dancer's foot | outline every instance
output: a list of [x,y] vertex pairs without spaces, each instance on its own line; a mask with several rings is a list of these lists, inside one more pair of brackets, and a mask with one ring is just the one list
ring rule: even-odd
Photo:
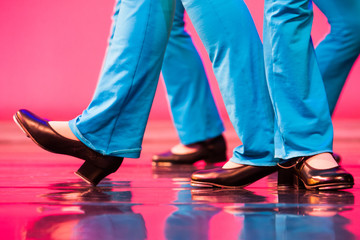
[[229,161],[226,162],[222,168],[225,169],[231,169],[238,168],[244,165],[236,163],[235,163],[229,160]]
[[180,143],[171,148],[171,150],[170,150],[172,154],[181,155],[191,154],[196,152],[200,150],[201,146],[201,145],[196,143],[194,144],[185,145]]
[[198,171],[193,173],[191,177],[191,185],[197,187],[213,187],[236,188],[242,188],[258,180],[275,172],[279,168],[276,166],[270,167],[256,166],[244,165],[240,165],[239,167],[224,169],[225,168],[220,168],[205,170]]
[[152,160],[156,164],[192,164],[200,160],[204,160],[208,163],[214,163],[226,161],[226,144],[225,140],[222,135],[214,138],[199,142],[187,145],[179,144],[175,146],[169,151],[158,155],[154,155]]
[[281,167],[278,174],[278,185],[281,187],[289,187],[295,186],[299,188],[304,188],[314,190],[331,190],[352,188],[354,184],[353,176],[337,164],[337,163],[333,158],[332,154],[328,153],[322,153],[324,154],[319,154],[309,157],[299,157],[291,159],[283,164],[279,165]]
[[309,157],[306,161],[306,163],[311,167],[315,169],[328,169],[333,168],[339,166],[334,157],[331,153],[322,153]]
[[14,120],[25,133],[29,137],[38,145],[44,149],[51,152],[73,156],[85,160],[83,164],[76,173],[80,177],[87,182],[95,186],[104,178],[118,169],[123,161],[123,157],[117,157],[108,155],[104,155],[89,148],[80,141],[68,138],[61,135],[52,128],[47,121],[26,110],[19,110],[14,116]]
[[79,141],[79,139],[75,136],[71,130],[67,121],[50,121],[48,122],[51,127],[52,128],[59,134],[64,137],[70,139]]

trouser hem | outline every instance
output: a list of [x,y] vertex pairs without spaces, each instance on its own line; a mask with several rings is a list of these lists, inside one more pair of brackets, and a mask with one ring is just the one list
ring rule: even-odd
[[141,148],[124,149],[113,151],[110,153],[100,149],[98,149],[88,140],[84,137],[78,129],[76,125],[75,120],[70,120],[69,122],[69,126],[71,130],[78,139],[88,147],[95,151],[100,153],[104,155],[107,155],[119,157],[134,158],[140,158]]
[[245,165],[258,166],[270,167],[271,166],[276,166],[279,161],[277,160],[279,159],[269,159],[271,160],[257,159],[250,160],[240,159],[235,157],[231,157],[229,161],[239,164]]

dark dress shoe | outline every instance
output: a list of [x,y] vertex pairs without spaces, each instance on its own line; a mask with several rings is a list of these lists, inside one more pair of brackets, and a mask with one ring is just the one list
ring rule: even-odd
[[104,178],[108,175],[116,171],[120,166],[123,160],[123,157],[118,157],[106,155],[103,155],[91,149],[79,141],[69,139],[62,136],[52,129],[47,121],[26,110],[21,109],[14,116],[15,121],[26,134],[29,137],[39,146],[48,151],[55,153],[69,155],[85,160],[84,164],[79,169],[75,174],[76,174],[91,185],[95,186]]
[[241,188],[253,183],[258,180],[275,172],[278,168],[277,166],[269,167],[244,165],[238,168],[228,169],[218,168],[214,169],[204,170],[198,171],[192,174],[191,179],[191,185],[197,187],[213,187],[236,188]]
[[188,154],[175,154],[170,151],[160,154],[153,156],[152,161],[156,164],[160,163],[177,164],[192,164],[198,161],[203,160],[207,163],[215,163],[222,162],[227,160],[226,151],[226,143],[224,138],[221,134],[220,136],[204,141],[199,142],[192,144],[186,146],[195,146],[200,148],[196,152]]
[[340,155],[335,153],[332,153],[334,160],[339,164],[341,163],[341,159],[342,160]]
[[284,164],[279,165],[280,167],[278,174],[278,187],[294,186],[298,188],[305,188],[311,190],[331,190],[352,188],[354,184],[354,177],[340,166],[328,169],[315,169],[305,162],[310,157],[298,157],[288,161]]

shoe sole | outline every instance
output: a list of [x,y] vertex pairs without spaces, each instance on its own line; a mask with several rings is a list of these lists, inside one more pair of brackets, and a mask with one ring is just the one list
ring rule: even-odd
[[82,175],[78,172],[74,172],[74,174],[90,185],[95,187],[97,185],[95,185],[89,180],[84,176]]
[[302,179],[298,178],[297,177],[298,181],[297,187],[300,188],[304,188],[308,190],[314,190],[318,191],[327,190],[336,190],[353,188],[354,183],[333,183],[323,184],[315,186],[310,186],[305,183]]
[[[251,184],[251,183],[246,185],[240,186],[229,186],[212,183],[195,181],[192,180],[191,182],[191,186],[195,187],[204,188],[221,188],[236,189],[240,189],[245,187]],[[307,190],[320,190],[318,191],[327,190],[333,190],[346,189],[353,188],[353,184],[333,185],[329,184],[329,185],[318,186],[314,187],[304,185]],[[280,189],[283,187],[286,189],[290,187],[288,186],[281,186]]]
[[330,185],[316,186],[309,186],[305,185],[301,186],[293,185],[279,185],[278,184],[277,189],[281,190],[292,189],[303,189],[315,191],[331,190],[335,190],[348,189],[353,188],[353,184],[332,185],[329,184]]
[[279,190],[290,189],[290,188],[303,189],[316,191],[329,190],[333,190],[348,189],[353,188],[353,185],[355,184],[347,183],[340,184],[338,183],[333,183],[325,184],[314,186],[310,186],[305,184],[303,180],[299,179],[298,180],[298,184],[280,185],[277,186]]
[[217,184],[213,183],[203,182],[195,181],[191,180],[190,184],[194,187],[207,188],[219,188],[236,189],[241,189],[251,184],[251,183],[245,185],[239,186],[230,186]]
[[207,165],[215,164],[225,162],[227,161],[226,157],[225,159],[221,159],[216,161],[208,161],[205,157],[204,159],[200,159],[195,161],[188,162],[184,161],[180,161],[166,160],[152,160],[152,165],[157,166],[164,166],[181,165],[191,165],[196,163],[200,161],[204,161]]
[[205,156],[202,158],[196,160],[190,161],[178,160],[174,160],[158,159],[162,157],[154,156],[153,156],[152,160],[152,164],[155,165],[163,166],[180,165],[191,165],[199,161],[205,161],[206,164],[213,164],[225,162],[227,161],[227,158],[226,153],[221,153],[213,156]]
[[16,113],[14,116],[13,114],[13,119],[14,121],[22,131],[28,138],[30,138],[29,134],[25,130],[22,125],[19,121],[20,121],[17,117]]
[[353,184],[325,184],[318,186],[309,186],[305,184],[304,183],[301,179],[300,181],[304,184],[302,185],[308,190],[320,190],[318,191],[325,190],[335,190],[346,189],[353,188]]
[[343,185],[329,186],[319,187],[315,189],[319,190],[333,190],[348,189],[353,188],[353,185],[349,184],[350,185]]

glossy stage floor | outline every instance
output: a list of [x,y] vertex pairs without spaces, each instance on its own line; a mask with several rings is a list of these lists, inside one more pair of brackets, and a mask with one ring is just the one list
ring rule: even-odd
[[[299,190],[278,190],[276,186],[276,173],[241,190],[211,189],[192,188],[189,183],[189,177],[192,171],[206,167],[201,162],[194,166],[170,166],[154,167],[151,163],[151,155],[165,150],[177,143],[176,135],[170,122],[150,121],[144,141],[141,159],[126,159],[119,171],[103,181],[97,188],[91,188],[72,173],[82,164],[81,160],[65,156],[48,153],[35,145],[11,122],[0,123],[0,239],[84,239],[88,240],[131,239],[182,239],[222,239],[226,240],[237,239],[317,239],[360,239],[359,219],[360,213],[360,120],[340,120],[335,122],[335,151],[341,154],[343,158],[342,164],[355,175],[355,188],[346,191],[318,192]],[[231,156],[231,149],[240,142],[229,126],[225,134],[229,147],[228,155]]]

